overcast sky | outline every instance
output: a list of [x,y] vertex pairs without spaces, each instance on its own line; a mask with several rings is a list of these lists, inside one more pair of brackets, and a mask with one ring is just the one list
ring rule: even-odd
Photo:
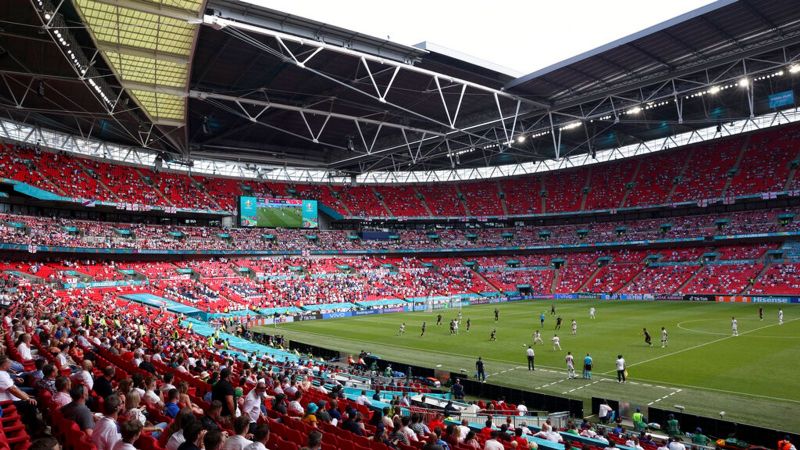
[[708,0],[497,0],[487,1],[463,0],[459,1],[429,0],[243,0],[248,2],[323,22],[408,45],[428,41],[508,68],[520,75],[532,72],[713,2]]

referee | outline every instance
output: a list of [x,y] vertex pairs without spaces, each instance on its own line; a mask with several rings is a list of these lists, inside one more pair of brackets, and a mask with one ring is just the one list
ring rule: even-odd
[[534,362],[535,354],[533,348],[529,345],[527,349],[528,370],[531,371],[535,370],[534,366]]

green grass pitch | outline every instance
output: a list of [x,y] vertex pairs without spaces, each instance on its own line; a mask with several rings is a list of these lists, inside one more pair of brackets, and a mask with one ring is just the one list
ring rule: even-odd
[[[532,301],[465,307],[459,336],[449,336],[447,322],[458,313],[454,310],[442,310],[443,325],[435,326],[437,311],[366,316],[355,318],[295,323],[265,328],[265,332],[285,334],[291,340],[354,353],[363,349],[392,360],[453,371],[464,369],[473,375],[475,359],[480,355],[485,360],[489,383],[586,400],[585,412],[589,412],[589,399],[594,396],[671,409],[677,404],[685,406],[685,412],[713,417],[725,410],[727,420],[796,432],[800,430],[800,393],[796,379],[800,365],[800,305],[782,305],[764,304],[764,321],[758,319],[758,305],[686,302],[574,301]],[[535,345],[537,371],[527,371],[525,350],[532,341],[532,332],[539,327],[539,314],[544,311],[546,319],[542,334],[544,345]],[[621,352],[628,363],[629,383],[622,385],[616,383],[614,361]],[[552,303],[564,321],[560,332],[562,351],[554,351],[550,341],[554,333],[555,319],[549,310]],[[580,379],[581,362],[588,351],[594,359],[594,378],[589,380]],[[568,350],[575,356],[578,379],[567,379],[564,358]],[[663,325],[669,332],[668,348],[660,347],[660,330]],[[731,316],[738,318],[740,336],[733,337],[731,331]],[[647,347],[641,334],[645,326],[652,336],[653,347]],[[779,327],[776,315],[780,306],[785,312],[785,323]],[[571,336],[570,323],[573,318],[578,321],[578,335]],[[590,305],[597,307],[597,319],[589,320]],[[428,325],[426,335],[420,338],[420,326],[424,320]],[[406,322],[406,335],[398,336],[399,324]],[[488,334],[497,327],[497,340],[490,343]],[[492,314],[497,305],[501,319],[496,324]],[[472,321],[471,332],[464,332],[467,317]]]
[[257,226],[262,227],[297,228],[302,227],[302,213],[301,208],[293,207],[284,207],[276,208],[271,207],[267,208],[259,208],[257,211]]

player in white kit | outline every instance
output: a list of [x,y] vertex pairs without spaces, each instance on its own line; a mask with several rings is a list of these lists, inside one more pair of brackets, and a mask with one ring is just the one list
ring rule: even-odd
[[661,329],[661,347],[664,348],[668,345],[668,333],[664,326]]
[[566,357],[565,360],[567,367],[568,374],[568,378],[571,379],[575,378],[574,359],[570,352],[568,352]]
[[596,310],[595,307],[590,307],[589,314],[590,319],[595,319]]
[[543,339],[542,341],[541,335],[539,330],[535,330],[533,337],[533,340],[534,344],[539,343],[539,344],[543,344]]
[[779,325],[783,325],[784,319],[784,314],[782,310],[783,309],[779,309],[778,316],[778,323]]
[[552,339],[553,345],[553,350],[555,351],[556,349],[560,351],[561,349],[560,342],[560,338],[556,335],[554,335]]
[[732,328],[732,332],[733,336],[737,336],[739,335],[738,330],[738,321],[734,318],[736,317],[732,317],[731,326]]
[[577,333],[577,322],[574,318],[571,323],[571,333],[572,335],[576,335]]

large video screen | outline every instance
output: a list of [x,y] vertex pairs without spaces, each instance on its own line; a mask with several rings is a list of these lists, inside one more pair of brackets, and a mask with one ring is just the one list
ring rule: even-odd
[[260,198],[249,196],[241,196],[239,203],[239,218],[240,226],[249,227],[294,228],[318,228],[318,206],[316,200]]

